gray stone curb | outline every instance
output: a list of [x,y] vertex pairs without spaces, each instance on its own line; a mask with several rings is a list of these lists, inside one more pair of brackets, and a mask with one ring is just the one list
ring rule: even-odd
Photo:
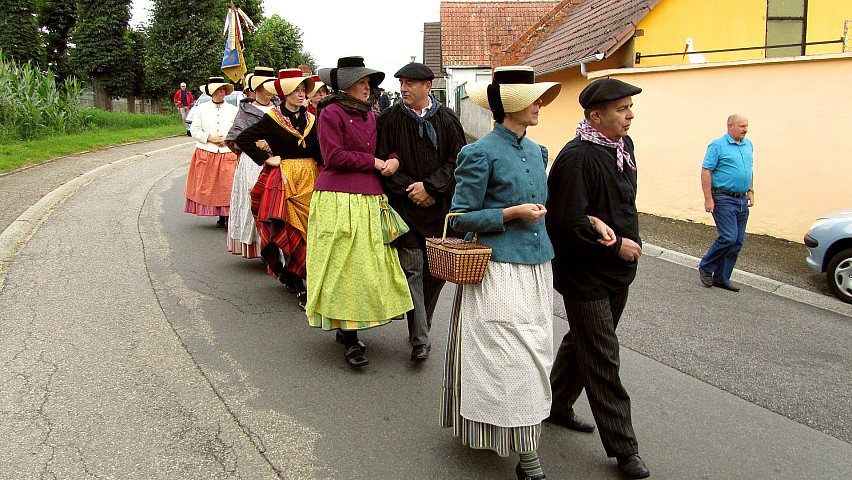
[[0,235],[0,292],[4,290],[7,272],[15,258],[36,231],[63,202],[76,192],[91,182],[104,176],[122,164],[158,153],[186,146],[195,142],[191,141],[180,144],[126,157],[103,165],[73,179],[60,186],[41,198],[38,202],[31,206],[6,228]]
[[[852,306],[832,297],[807,290],[741,270],[735,269],[732,276],[732,281],[792,300],[852,318]],[[643,243],[643,254],[696,270],[700,260],[696,257],[667,249],[651,244]],[[695,281],[699,281],[696,272]]]

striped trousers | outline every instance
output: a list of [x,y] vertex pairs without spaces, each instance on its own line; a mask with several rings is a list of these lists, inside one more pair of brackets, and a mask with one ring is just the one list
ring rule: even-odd
[[589,301],[564,300],[570,329],[561,342],[550,376],[553,394],[551,415],[567,417],[573,414],[572,407],[584,388],[605,450],[609,457],[619,457],[638,453],[638,445],[632,425],[629,395],[621,383],[619,375],[619,345],[615,330],[626,304],[628,292],[627,288],[610,294],[608,299]]
[[409,333],[409,341],[412,346],[430,345],[428,337],[435,308],[441,291],[446,281],[432,277],[429,271],[425,248],[398,248],[398,254],[401,266],[406,276],[414,308],[406,314]]

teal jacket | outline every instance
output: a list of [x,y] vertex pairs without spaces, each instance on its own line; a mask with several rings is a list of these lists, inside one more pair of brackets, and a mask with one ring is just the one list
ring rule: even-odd
[[461,212],[466,214],[451,219],[451,226],[459,232],[477,232],[479,243],[489,245],[493,250],[492,261],[522,264],[540,264],[553,258],[554,250],[547,233],[544,220],[529,224],[518,218],[504,223],[502,209],[527,202],[545,204],[547,199],[547,149],[524,137],[519,140],[516,135],[501,124],[496,124],[493,130],[478,141],[462,148],[458,156],[455,172],[456,186],[452,201],[451,212]]

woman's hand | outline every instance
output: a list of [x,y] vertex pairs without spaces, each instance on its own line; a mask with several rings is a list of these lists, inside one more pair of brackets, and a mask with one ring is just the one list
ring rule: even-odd
[[380,170],[383,176],[392,176],[398,169],[400,164],[398,158],[390,158],[385,161],[383,166]]
[[376,170],[382,171],[384,167],[386,162],[383,160],[374,157],[374,166]]
[[264,163],[266,165],[272,167],[278,167],[280,166],[281,158],[278,156],[273,156],[268,158],[267,158]]
[[506,208],[503,211],[503,216],[504,222],[515,219],[520,219],[527,223],[534,223],[544,218],[547,211],[543,204],[522,204]]
[[587,215],[589,220],[599,237],[598,242],[607,247],[614,245],[616,241],[616,235],[612,229],[604,222],[595,216]]
[[225,145],[224,137],[216,135],[209,135],[206,142],[214,144],[220,147],[224,147]]
[[272,151],[268,144],[266,140],[259,140],[255,142],[258,148],[271,155]]

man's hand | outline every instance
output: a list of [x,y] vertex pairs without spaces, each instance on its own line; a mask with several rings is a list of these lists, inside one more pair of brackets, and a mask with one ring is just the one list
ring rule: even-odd
[[641,255],[642,251],[641,247],[634,241],[626,237],[622,237],[622,243],[618,253],[618,256],[622,259],[629,262],[633,262],[637,261]]
[[750,207],[754,206],[754,192],[750,190],[750,191],[747,192],[748,203],[748,207]]
[[408,198],[418,205],[423,202],[424,202],[431,196],[426,190],[423,182],[416,182],[409,185],[406,189],[408,193]]
[[616,235],[612,229],[604,222],[595,216],[587,215],[588,218],[599,237],[598,242],[607,247],[614,245],[616,242]]
[[712,196],[711,197],[705,198],[704,205],[705,211],[712,214],[714,210],[715,204],[713,199]]

